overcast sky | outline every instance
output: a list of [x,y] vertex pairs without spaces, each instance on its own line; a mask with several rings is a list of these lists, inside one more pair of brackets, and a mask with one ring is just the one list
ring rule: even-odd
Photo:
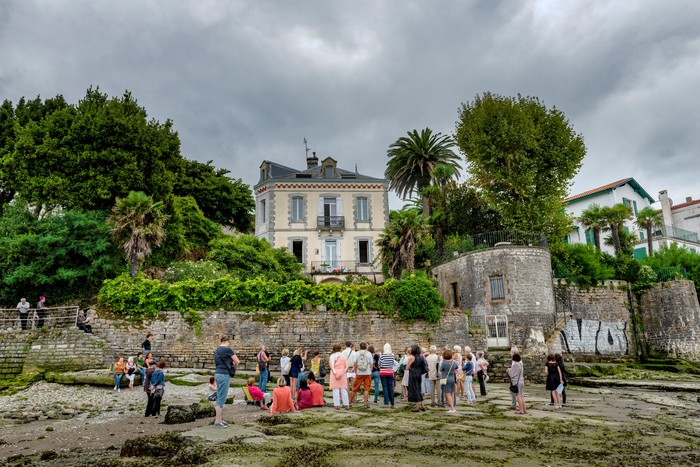
[[[576,193],[626,177],[634,177],[655,199],[662,188],[679,204],[687,196],[699,197],[700,113],[700,1],[622,1],[558,0],[528,1],[363,1],[105,0],[61,1],[1,0],[0,5],[0,99],[61,95],[75,103],[92,84],[110,95],[121,95],[127,88],[156,120],[172,119],[181,139],[182,154],[189,159],[210,160],[252,185],[257,182],[259,165],[264,158],[297,168],[305,168],[304,136],[320,157],[333,156],[342,167],[380,178],[384,174],[387,146],[408,131],[427,127],[450,135],[454,131],[458,107],[486,90],[503,95],[533,95],[564,112],[578,133],[583,134],[588,152],[570,193]],[[392,196],[392,209],[402,205]]]

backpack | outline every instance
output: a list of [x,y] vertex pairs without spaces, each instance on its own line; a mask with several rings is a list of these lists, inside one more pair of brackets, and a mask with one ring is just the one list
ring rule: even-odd
[[371,361],[369,355],[367,351],[360,351],[357,363],[357,367],[358,371],[365,372],[370,371],[371,365]]
[[327,374],[327,370],[325,364],[322,362],[319,367],[319,376],[324,379]]
[[426,359],[422,356],[420,356],[421,360],[421,371],[423,375],[428,374],[429,370],[428,364]]

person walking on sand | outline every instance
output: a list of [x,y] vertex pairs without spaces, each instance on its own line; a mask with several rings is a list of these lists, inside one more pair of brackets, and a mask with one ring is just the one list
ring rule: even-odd
[[329,361],[329,367],[331,372],[329,385],[333,395],[333,403],[336,410],[340,409],[341,400],[346,409],[350,410],[347,386],[348,387],[347,377],[348,363],[346,357],[341,351],[341,346],[337,344],[333,348],[333,352],[330,356]]
[[524,398],[523,389],[524,391],[524,368],[520,353],[514,353],[512,357],[512,362],[511,367],[507,370],[507,374],[511,377],[510,393],[514,394],[518,405],[518,410],[514,413],[519,414],[527,414]]
[[17,305],[16,309],[17,308],[19,316],[21,330],[27,330],[27,322],[28,314],[30,307],[30,303],[23,297]]
[[221,428],[225,428],[229,425],[222,420],[222,413],[227,397],[230,384],[231,374],[235,372],[235,366],[239,365],[239,360],[234,351],[229,346],[229,340],[227,336],[220,337],[220,344],[214,352],[214,362],[216,366],[215,373],[215,380],[217,387],[217,397],[215,405],[215,417],[214,426]]
[[546,383],[546,390],[551,391],[551,396],[554,401],[554,408],[561,408],[559,393],[556,389],[561,385],[563,385],[563,379],[560,368],[558,365],[554,354],[549,354],[545,365]]

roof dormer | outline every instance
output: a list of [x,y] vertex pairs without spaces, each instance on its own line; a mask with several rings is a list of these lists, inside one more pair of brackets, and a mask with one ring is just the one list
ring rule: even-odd
[[321,163],[321,175],[320,173],[321,178],[338,178],[337,163],[333,158],[329,156],[329,157],[325,158]]

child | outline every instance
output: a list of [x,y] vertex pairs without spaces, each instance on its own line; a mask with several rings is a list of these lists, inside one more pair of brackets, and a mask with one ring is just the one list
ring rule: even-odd
[[247,381],[247,387],[249,392],[251,396],[254,401],[259,401],[261,405],[260,408],[262,410],[268,410],[268,404],[270,403],[271,397],[269,393],[263,393],[261,389],[255,385],[255,377],[249,377]]
[[209,380],[209,391],[207,397],[209,401],[215,402],[217,397],[217,386],[215,380],[215,379],[212,375]]
[[471,404],[476,401],[476,396],[473,389],[473,385],[474,365],[471,359],[471,353],[468,351],[466,354],[466,358],[464,361],[464,365],[462,369],[464,373],[465,377],[465,388],[467,395],[468,403]]
[[307,380],[302,380],[300,384],[300,388],[297,392],[297,407],[299,410],[306,409],[313,407],[313,402],[312,400],[313,396],[311,390],[309,389]]

